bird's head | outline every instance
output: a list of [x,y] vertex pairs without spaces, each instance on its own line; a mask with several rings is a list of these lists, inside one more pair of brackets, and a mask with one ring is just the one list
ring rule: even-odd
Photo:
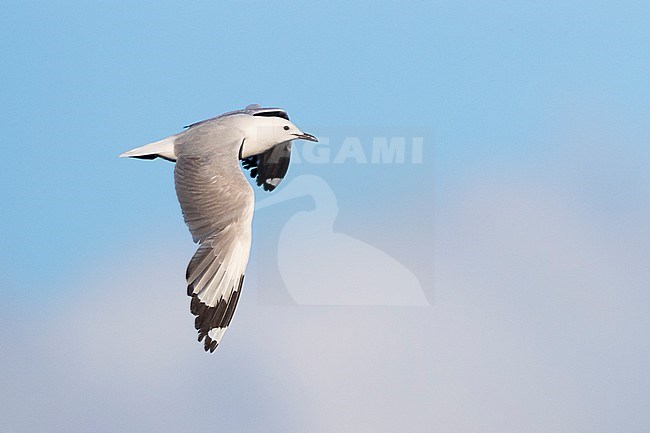
[[242,127],[245,133],[244,156],[260,153],[278,144],[288,141],[299,139],[316,142],[319,140],[314,136],[304,132],[290,121],[282,117],[266,116],[247,116]]
[[274,134],[280,142],[291,140],[300,139],[314,142],[318,142],[318,139],[314,136],[308,133],[302,131],[290,121],[286,119],[278,117],[271,117],[274,123],[273,128]]

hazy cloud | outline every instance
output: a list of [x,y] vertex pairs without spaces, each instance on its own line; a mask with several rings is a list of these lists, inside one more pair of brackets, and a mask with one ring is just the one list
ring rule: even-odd
[[[572,199],[536,183],[488,175],[473,182],[438,215],[436,253],[436,303],[431,307],[367,307],[271,306],[257,303],[255,290],[265,290],[264,281],[249,281],[232,325],[216,354],[205,355],[195,338],[184,292],[183,269],[192,249],[187,240],[175,240],[157,247],[158,255],[148,258],[144,253],[103,264],[76,283],[78,296],[71,297],[52,311],[35,310],[3,316],[2,384],[4,392],[2,430],[17,431],[326,431],[457,431],[461,432],[644,431],[648,417],[647,341],[642,336],[647,327],[645,277],[635,260],[642,256],[618,237],[605,235]],[[263,251],[254,251],[256,266],[278,266]]]

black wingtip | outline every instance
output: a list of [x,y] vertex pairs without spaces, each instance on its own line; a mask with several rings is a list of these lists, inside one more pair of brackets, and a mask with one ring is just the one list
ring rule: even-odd
[[208,352],[213,353],[218,346],[218,342],[212,339],[208,336],[206,336],[204,344],[204,348],[205,352]]
[[197,294],[190,294],[190,290],[188,286],[188,293],[191,297],[190,306],[190,311],[195,316],[195,328],[198,332],[198,341],[204,343],[204,350],[207,352],[213,352],[218,347],[219,341],[212,338],[209,333],[213,330],[218,330],[217,335],[222,335],[232,320],[239,298],[245,277],[243,274],[239,277],[239,281],[233,287],[228,299],[221,298],[216,305],[212,306],[207,305],[200,300]]

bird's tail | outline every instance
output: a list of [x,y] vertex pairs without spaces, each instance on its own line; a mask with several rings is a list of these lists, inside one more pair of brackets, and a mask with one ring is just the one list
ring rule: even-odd
[[154,159],[158,157],[165,159],[172,162],[175,162],[177,158],[174,151],[174,142],[177,135],[173,135],[162,140],[150,143],[144,146],[133,149],[123,153],[118,157],[129,157],[143,159]]

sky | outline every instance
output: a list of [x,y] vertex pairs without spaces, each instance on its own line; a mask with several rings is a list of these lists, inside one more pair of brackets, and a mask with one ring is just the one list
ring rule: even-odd
[[[258,431],[423,432],[634,432],[650,430],[648,314],[650,279],[650,81],[650,5],[634,1],[281,2],[161,1],[152,2],[10,1],[0,4],[0,139],[2,146],[0,242],[0,431],[27,432]],[[119,153],[181,131],[182,126],[254,103],[285,108],[298,126],[320,138],[319,145],[296,142],[290,172],[273,195],[258,190],[251,259],[238,310],[218,350],[207,355],[197,343],[184,282],[185,266],[195,250],[174,194],[172,163],[117,159]]]

